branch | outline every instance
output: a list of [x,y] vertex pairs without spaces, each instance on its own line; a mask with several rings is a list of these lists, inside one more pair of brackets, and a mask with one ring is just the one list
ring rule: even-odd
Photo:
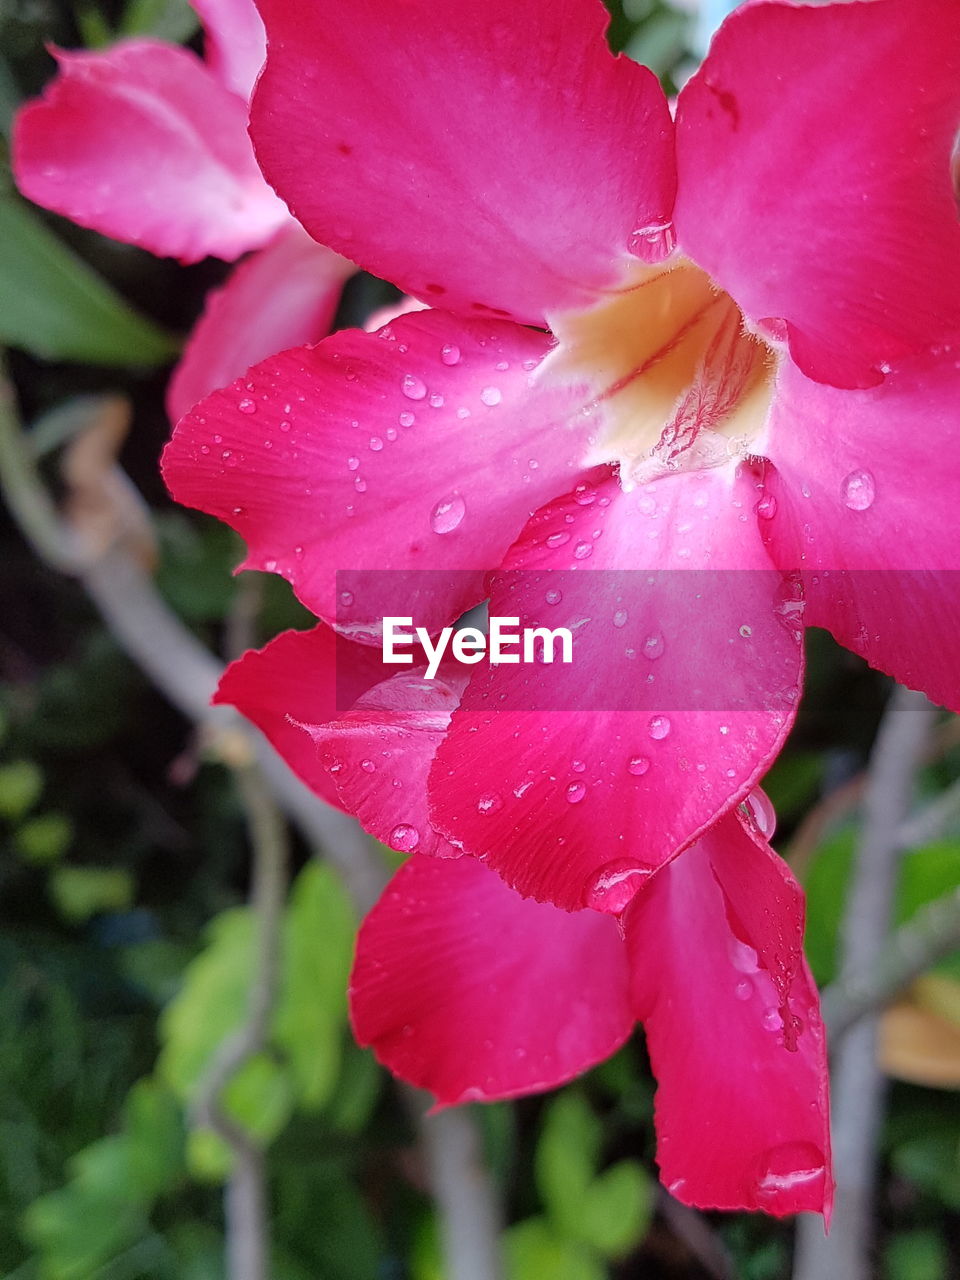
[[[887,945],[901,845],[899,834],[910,807],[916,778],[937,712],[922,694],[897,687],[891,698],[874,746],[867,777],[863,822],[843,932],[840,984],[855,983],[859,975],[874,972],[882,965]],[[877,1017],[865,1015],[848,1031],[833,1059],[833,1141],[837,1199],[832,1235],[826,1238],[819,1217],[803,1217],[798,1226],[794,1280],[871,1280],[870,1260],[873,1192],[879,1127],[883,1111],[885,1082],[876,1054]]]
[[240,1067],[267,1047],[280,976],[280,938],[288,872],[289,850],[285,823],[257,768],[245,766],[234,771],[247,821],[253,855],[250,902],[257,924],[256,960],[246,1023],[222,1044],[200,1086],[194,1108],[195,1121],[215,1131],[230,1147],[235,1161],[225,1195],[226,1240],[228,1248],[227,1269],[230,1280],[269,1280],[269,1235],[263,1153],[242,1127],[223,1111],[222,1093]]

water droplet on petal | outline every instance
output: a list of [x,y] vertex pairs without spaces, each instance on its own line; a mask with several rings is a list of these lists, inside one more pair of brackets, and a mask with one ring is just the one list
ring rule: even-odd
[[555,548],[563,545],[569,541],[571,536],[569,532],[565,531],[561,531],[550,535],[546,538],[546,545],[551,548]]
[[551,588],[546,591],[544,599],[545,598],[546,603],[553,605],[559,604],[562,600],[562,592],[556,588]]
[[375,771],[376,767],[375,763],[371,760],[365,759],[361,761],[361,768],[364,772],[371,773]]
[[494,407],[500,404],[502,398],[502,394],[499,388],[495,386],[487,386],[482,389],[480,393],[480,398],[483,404],[489,407]]
[[480,797],[477,804],[477,811],[482,815],[487,815],[495,813],[502,808],[503,802],[502,797],[497,793],[488,793]]
[[404,375],[401,385],[402,393],[408,398],[412,400],[417,401],[424,399],[427,394],[427,388],[424,382],[419,378],[411,374]]
[[382,451],[384,444],[383,440],[379,437],[375,436],[370,438],[369,445],[370,450],[376,452]]
[[360,465],[360,461],[359,457],[354,456],[347,458],[347,468],[351,471],[355,471],[359,469]]
[[583,506],[591,505],[595,500],[597,495],[594,489],[585,484],[579,484],[574,491],[574,499],[577,504]]
[[567,786],[565,795],[568,802],[572,804],[578,803],[584,799],[587,789],[585,784],[581,782],[572,782]]
[[420,840],[419,831],[413,825],[402,823],[394,827],[390,833],[388,841],[390,848],[400,852],[411,852],[417,848]]
[[758,517],[765,520],[772,520],[776,514],[777,508],[777,502],[776,497],[772,494],[765,494],[759,501],[755,509]]
[[348,590],[345,590],[340,593],[340,602],[344,607],[348,607],[353,604],[355,598],[353,593]]
[[245,414],[254,414],[257,410],[257,406],[254,400],[246,397],[237,402],[239,411]]
[[441,352],[441,359],[444,365],[451,366],[455,366],[461,360],[461,352],[459,347],[453,344],[447,344],[442,347]]
[[650,767],[650,762],[648,758],[641,755],[630,757],[627,764],[627,771],[633,776],[642,776],[647,773]]
[[589,908],[610,914],[619,915],[624,911],[653,869],[631,860],[615,860],[602,867],[588,887],[584,896],[584,905]]
[[741,808],[760,834],[768,840],[773,837],[776,827],[776,813],[773,805],[769,798],[761,788],[757,787],[744,799]]
[[753,992],[753,985],[749,980],[743,979],[736,984],[734,993],[737,999],[743,1001],[749,1000]]
[[739,631],[739,635],[743,638],[749,638],[752,634],[752,629],[749,625],[745,624],[740,626]]
[[648,635],[643,642],[643,653],[645,657],[651,660],[656,660],[662,656],[665,648],[665,642],[662,633],[655,632]]
[[667,737],[671,730],[671,722],[668,717],[662,715],[658,715],[651,718],[648,724],[648,730],[650,737],[656,740],[661,740]]
[[764,1028],[770,1031],[776,1031],[782,1029],[783,1025],[783,1020],[779,1011],[773,1007],[764,1012],[761,1020]]
[[842,483],[841,490],[844,503],[850,509],[858,511],[866,510],[873,504],[875,497],[875,483],[873,475],[868,470],[856,470],[845,477]]
[[466,507],[463,498],[457,494],[453,494],[436,503],[430,515],[430,527],[436,534],[447,534],[458,528],[464,519]]
[[415,422],[415,416],[413,412],[404,410],[398,416],[399,425],[405,428],[411,427]]
[[624,609],[619,609],[613,615],[613,625],[618,628],[625,626],[628,620],[628,612]]
[[593,548],[591,543],[583,542],[579,542],[574,549],[573,555],[576,560],[582,560],[588,558],[592,555]]
[[811,1142],[793,1142],[780,1145],[767,1151],[761,1160],[761,1169],[757,1184],[758,1196],[769,1203],[775,1203],[782,1194],[820,1185],[825,1175],[825,1161],[822,1151]]
[[575,758],[571,763],[572,770],[577,773],[582,773],[586,770],[586,765],[584,761]]

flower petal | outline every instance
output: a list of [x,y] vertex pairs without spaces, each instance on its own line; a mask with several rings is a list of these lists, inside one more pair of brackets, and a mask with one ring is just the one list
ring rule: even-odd
[[396,850],[454,858],[460,854],[431,826],[427,809],[427,778],[433,758],[466,683],[466,671],[449,667],[431,681],[423,680],[421,671],[405,672],[383,681],[361,696],[349,712],[310,730],[345,810],[353,814],[367,831]]
[[355,271],[354,266],[308,237],[297,224],[292,223],[268,245],[238,266],[223,287],[207,296],[204,312],[191,334],[183,356],[172,375],[167,394],[167,413],[174,423],[210,392],[229,384],[256,363],[277,352],[325,337],[330,331],[346,279]]
[[669,223],[674,190],[672,126],[664,94],[648,69],[611,56],[603,35],[608,18],[598,0],[487,0],[449,7],[426,0],[361,5],[345,0],[313,6],[266,0],[260,5],[269,36],[267,65],[252,102],[251,131],[263,170],[313,236],[416,296],[455,309],[541,322],[546,311],[584,305],[600,289],[617,284],[633,231]]
[[366,691],[383,675],[378,654],[364,646],[349,643],[321,624],[310,631],[284,631],[261,650],[250,650],[226,669],[213,700],[216,704],[233,705],[263,733],[296,774],[317,794],[331,803],[340,804],[333,782],[323,767],[310,729],[341,714],[343,707]]
[[491,586],[490,615],[520,619],[520,626],[568,627],[574,637],[571,665],[497,665],[476,669],[430,773],[433,823],[466,852],[483,857],[519,892],[573,911],[586,905],[618,914],[652,872],[750,791],[778,751],[793,720],[802,674],[801,642],[792,588],[770,564],[757,530],[755,480],[747,470],[674,475],[626,495],[604,472],[534,516]]
[[[445,313],[429,310],[403,317],[375,335],[354,331],[339,332],[317,346],[284,353],[262,364],[228,390],[215,393],[180,423],[164,456],[164,475],[177,500],[219,516],[238,530],[250,547],[246,566],[282,573],[311,611],[341,626],[372,626],[385,614],[409,615],[418,591],[426,601],[416,621],[433,629],[450,622],[483,597],[483,574],[497,563],[534,509],[568,485],[586,448],[584,435],[562,429],[580,399],[577,390],[538,391],[529,387],[529,373],[550,346],[548,337],[499,321],[459,321]],[[354,586],[345,605],[336,592],[335,570],[371,571],[367,590]],[[432,576],[421,570],[470,570]]]
[[350,993],[353,1024],[359,1043],[372,1046],[379,1060],[398,1076],[433,1093],[440,1105],[512,1097],[555,1087],[607,1057],[627,1039],[633,1027],[625,952],[615,922],[590,912],[570,914],[520,898],[475,859],[440,860],[414,855],[398,872],[360,930]]
[[960,395],[959,348],[942,348],[933,354],[909,361],[873,389],[845,393],[812,382],[787,364],[782,368],[764,451],[777,469],[767,478],[768,501],[777,504],[774,518],[763,522],[772,556],[785,569],[802,568],[806,598],[805,622],[828,628],[839,641],[906,685],[926,691],[933,700],[960,711],[960,564],[955,531],[960,478]]
[[12,150],[15,179],[23,193],[40,205],[109,236],[190,263],[211,254],[229,260],[269,239],[290,216],[258,172],[246,133],[246,107],[189,51],[150,40],[131,40],[97,53],[56,52],[60,70],[41,98],[27,105],[17,116]]
[[264,62],[266,53],[266,38],[262,20],[252,0],[191,0],[191,5],[201,18],[206,36],[204,53],[206,63],[224,86],[247,101]]
[[960,327],[960,229],[949,167],[960,113],[960,29],[953,0],[876,0],[869,4],[795,5],[763,3],[744,6],[723,24],[702,67],[680,94],[677,117],[679,188],[675,220],[681,246],[736,300],[751,320],[786,319],[792,356],[809,377],[844,388],[876,385],[887,363]]
[[636,1012],[644,1024],[658,1089],[656,1098],[657,1156],[664,1184],[681,1201],[704,1208],[761,1210],[777,1215],[807,1211],[828,1213],[832,1196],[825,1045],[816,991],[800,953],[803,924],[803,894],[783,862],[732,814],[655,877],[647,890],[637,896],[625,919]]

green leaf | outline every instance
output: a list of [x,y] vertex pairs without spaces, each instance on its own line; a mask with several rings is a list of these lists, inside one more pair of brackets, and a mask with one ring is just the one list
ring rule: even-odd
[[56,907],[65,918],[74,923],[83,923],[100,912],[126,910],[132,903],[134,892],[134,881],[130,872],[122,868],[104,868],[64,866],[56,869],[50,877],[49,890]]
[[65,246],[27,205],[10,191],[0,189],[0,309],[0,342],[26,350],[38,357],[117,366],[151,366],[168,361],[178,348],[172,338],[134,310],[78,256]]
[[805,940],[806,954],[815,978],[820,985],[833,980],[836,970],[838,937],[852,869],[856,834],[854,828],[847,828],[828,839],[818,850],[802,878],[807,897],[807,918]]
[[[229,1081],[223,1092],[222,1102],[225,1112],[234,1120],[262,1147],[268,1146],[288,1124],[294,1108],[294,1097],[288,1072],[266,1055],[258,1055],[245,1062]],[[233,1154],[228,1144],[211,1129],[196,1129],[187,1138],[187,1161],[190,1171],[198,1180],[216,1183],[225,1181],[233,1168]]]
[[124,10],[118,34],[124,37],[147,36],[174,43],[182,43],[192,38],[199,26],[198,17],[185,0],[129,0]]
[[508,1280],[606,1280],[607,1272],[603,1265],[590,1251],[575,1243],[557,1236],[545,1220],[536,1217],[517,1224],[504,1233],[504,1242]]
[[607,1258],[618,1258],[625,1256],[644,1238],[651,1224],[654,1207],[654,1189],[650,1177],[638,1162],[626,1158],[606,1170],[588,1189],[582,1205],[582,1213],[573,1237],[594,1247]]
[[949,1254],[943,1237],[933,1230],[914,1230],[895,1234],[890,1238],[884,1251],[883,1272],[887,1280],[940,1280],[950,1272]]
[[33,807],[42,792],[44,781],[42,770],[32,760],[19,760],[0,767],[0,818],[16,821],[25,816]]
[[340,1066],[346,1017],[346,989],[352,957],[355,929],[354,914],[340,881],[328,866],[315,862],[305,867],[295,883],[284,926],[283,976],[281,994],[274,1022],[274,1039],[289,1061],[301,1105],[308,1109],[320,1109],[332,1095]]
[[19,826],[14,835],[14,843],[20,856],[30,862],[40,864],[56,862],[67,852],[73,839],[73,824],[65,814],[49,812],[34,816]]
[[128,1157],[132,1183],[148,1201],[159,1195],[176,1183],[183,1170],[185,1134],[182,1111],[173,1094],[156,1079],[145,1079],[134,1085],[127,1097],[124,1112],[125,1135],[128,1143]]
[[600,1122],[583,1096],[576,1091],[564,1091],[549,1104],[535,1155],[535,1175],[541,1198],[551,1222],[561,1234],[577,1240],[582,1218],[584,1199],[594,1178],[602,1138]]

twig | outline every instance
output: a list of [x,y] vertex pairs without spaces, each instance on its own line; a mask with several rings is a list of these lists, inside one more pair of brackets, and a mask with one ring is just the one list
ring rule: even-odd
[[956,780],[933,800],[902,824],[897,834],[898,841],[903,849],[919,848],[941,837],[944,833],[960,816],[960,780]]
[[[915,779],[937,712],[922,694],[899,688],[893,694],[875,742],[867,778],[863,822],[849,903],[843,927],[840,982],[856,981],[858,975],[871,972],[881,964],[887,944],[900,850],[899,832],[911,804]],[[885,1081],[876,1056],[877,1016],[865,1016],[848,1031],[835,1056],[833,1075],[833,1140],[837,1198],[832,1234],[826,1239],[819,1217],[802,1218],[798,1227],[794,1280],[869,1280],[873,1190],[878,1132],[883,1109]]]
[[257,925],[256,959],[246,1023],[221,1045],[198,1091],[194,1107],[195,1120],[216,1132],[230,1147],[235,1161],[225,1193],[226,1238],[228,1246],[227,1268],[230,1280],[269,1280],[269,1234],[263,1153],[252,1139],[223,1109],[223,1091],[238,1070],[266,1047],[279,984],[280,960],[280,935],[287,880],[289,855],[286,825],[257,767],[243,766],[234,771],[246,816],[253,854],[253,869],[250,901]]
[[894,932],[876,969],[859,972],[833,984],[823,993],[823,1013],[829,1036],[834,1047],[845,1033],[862,1018],[886,1006],[913,981],[940,960],[960,948],[960,888],[920,909],[909,923]]
[[689,1251],[714,1280],[736,1280],[734,1262],[723,1242],[700,1213],[676,1200],[664,1187],[658,1189],[657,1206],[667,1224],[675,1236],[684,1243]]

